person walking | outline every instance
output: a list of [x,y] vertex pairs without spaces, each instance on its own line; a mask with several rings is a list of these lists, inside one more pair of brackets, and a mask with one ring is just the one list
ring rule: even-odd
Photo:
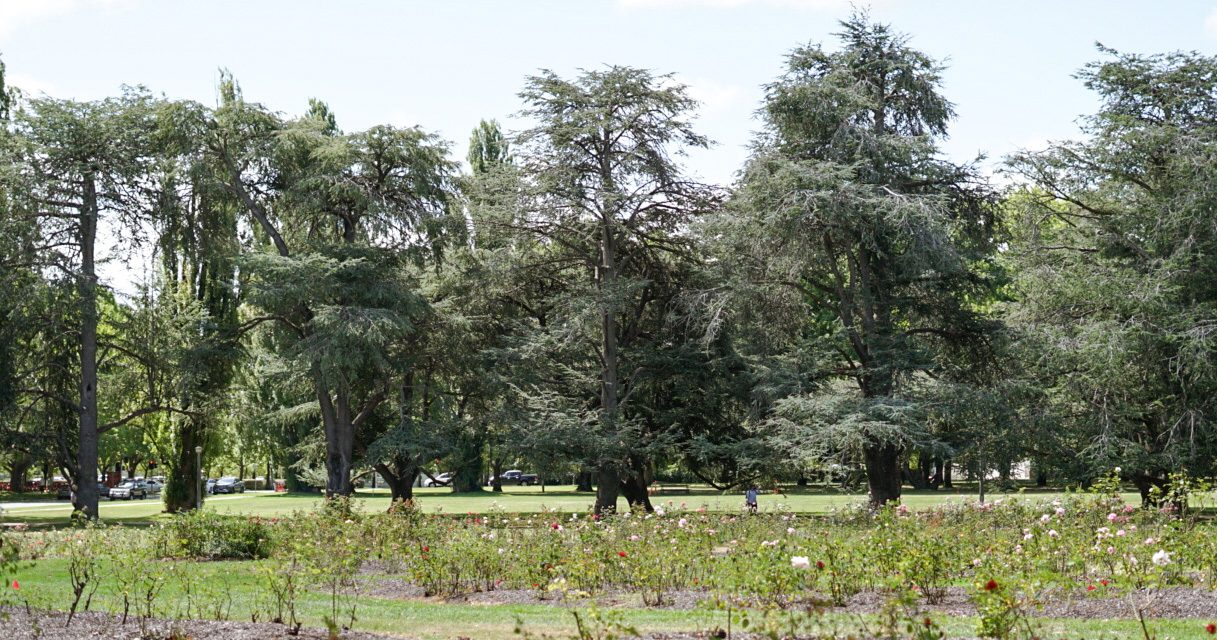
[[758,488],[754,485],[750,485],[745,494],[745,504],[748,511],[754,514],[758,512]]

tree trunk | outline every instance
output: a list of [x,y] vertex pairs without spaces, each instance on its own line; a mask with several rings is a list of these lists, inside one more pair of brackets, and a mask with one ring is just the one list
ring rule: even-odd
[[[602,381],[600,394],[603,435],[612,438],[616,435],[618,404],[618,344],[616,310],[611,302],[616,294],[615,251],[614,222],[611,207],[606,205],[601,214],[600,264],[598,284],[602,325]],[[594,507],[594,513],[616,512],[620,478],[614,461],[603,459],[599,460],[597,495]],[[605,187],[611,192],[611,172],[606,166],[602,166],[602,175],[605,179]]]
[[373,467],[384,479],[391,492],[391,498],[390,509],[395,503],[413,500],[413,482],[417,473],[417,469],[411,465],[394,464],[393,468],[384,463],[378,463]]
[[492,462],[492,475],[493,473],[492,488],[493,492],[502,493],[502,485],[501,478],[503,470],[503,459],[494,459]]
[[77,485],[73,507],[75,513],[82,513],[86,518],[95,519],[98,515],[98,495],[96,487],[98,457],[97,370],[97,338],[98,316],[96,297],[97,278],[94,252],[99,214],[95,178],[91,173],[84,176],[84,197],[79,219],[79,242],[81,254],[81,271],[77,280],[79,292],[81,318],[80,345],[81,378],[79,386],[79,440],[74,481]]
[[354,491],[351,475],[354,447],[354,429],[350,408],[348,391],[341,382],[337,386],[336,392],[332,397],[318,365],[314,364],[314,382],[323,420],[326,445],[326,460],[327,482],[325,494],[327,498],[352,495]]
[[590,492],[594,491],[591,471],[581,470],[577,475],[575,491],[580,492]]
[[1036,486],[1042,488],[1048,485],[1048,472],[1038,465],[1036,465],[1035,474],[1034,472]]
[[606,467],[599,470],[597,474],[596,499],[594,506],[594,513],[598,515],[616,513],[617,503],[620,487],[620,478],[618,473],[614,468]]
[[648,513],[654,512],[654,508],[649,498],[647,488],[641,479],[632,475],[621,481],[621,492],[631,509],[638,508],[642,508]]
[[188,419],[182,421],[177,430],[177,448],[174,459],[168,471],[167,483],[164,489],[166,510],[171,513],[176,513],[195,509],[199,502],[201,487],[200,479],[201,471],[197,463],[198,455],[194,450],[202,441],[201,434],[202,426],[198,420]]
[[1131,475],[1132,483],[1137,487],[1144,508],[1160,508],[1169,504],[1177,509],[1177,513],[1181,515],[1186,511],[1187,505],[1186,500],[1180,501],[1167,501],[1167,495],[1171,488],[1169,478],[1165,476],[1156,476],[1145,473],[1135,473]]
[[458,444],[456,466],[452,480],[453,491],[457,493],[478,492],[482,491],[480,480],[485,440],[485,433],[483,429],[478,434],[463,436]]
[[952,477],[953,469],[953,464],[951,459],[948,458],[943,460],[943,468],[942,472],[943,476],[943,486],[948,489],[952,489],[953,487]]
[[28,472],[32,462],[30,456],[26,454],[19,454],[10,461],[10,489],[14,492],[20,492],[24,490],[28,481]]
[[866,446],[864,456],[869,493],[869,503],[872,508],[878,508],[890,502],[899,500],[901,493],[900,448],[894,445]]
[[631,509],[641,507],[648,513],[654,512],[654,508],[649,498],[647,488],[650,480],[646,465],[641,459],[631,456],[631,470],[621,481],[621,490]]

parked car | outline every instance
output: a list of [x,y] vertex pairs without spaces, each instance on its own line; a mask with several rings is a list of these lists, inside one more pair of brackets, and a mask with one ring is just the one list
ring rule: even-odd
[[[520,470],[508,470],[502,474],[501,484],[508,485],[518,485],[527,486],[539,483],[537,474],[529,474],[525,473]],[[493,484],[496,479],[492,476],[488,484]]]
[[150,495],[158,495],[162,492],[164,484],[156,479],[152,479],[145,481],[148,487],[148,491]]
[[137,498],[141,499],[145,499],[149,496],[148,484],[142,480],[128,480],[110,490],[109,495],[110,500],[122,499],[129,500]]
[[[64,485],[59,488],[57,492],[57,499],[64,500],[71,500],[74,496],[74,492],[70,485]],[[99,498],[109,498],[110,487],[99,481],[96,484],[96,490]]]
[[422,486],[427,487],[450,486],[453,475],[451,472],[445,472],[433,477],[429,477],[425,475],[422,481]]
[[212,478],[206,481],[205,490],[206,494],[213,494],[215,485],[219,480]]
[[246,489],[243,481],[234,477],[221,477],[215,484],[211,493],[218,494],[243,493]]

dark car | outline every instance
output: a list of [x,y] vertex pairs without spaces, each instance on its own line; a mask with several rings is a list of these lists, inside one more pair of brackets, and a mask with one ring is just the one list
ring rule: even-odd
[[243,493],[246,489],[243,481],[234,477],[222,477],[217,481],[212,489],[212,493],[217,494]]
[[149,491],[146,483],[142,480],[129,480],[109,490],[109,500],[121,499],[130,500],[137,498],[141,499],[145,499],[149,496]]
[[[528,474],[518,470],[508,470],[503,473],[500,484],[507,485],[517,485],[528,486],[539,483],[537,474]],[[495,479],[492,477],[488,484],[493,484]]]

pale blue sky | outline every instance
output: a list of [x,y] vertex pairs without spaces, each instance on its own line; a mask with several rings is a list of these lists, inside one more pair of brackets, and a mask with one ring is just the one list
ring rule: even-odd
[[[421,126],[455,143],[457,157],[463,156],[468,133],[480,118],[497,118],[512,128],[524,77],[544,66],[563,74],[607,64],[624,64],[677,73],[703,103],[698,128],[719,145],[689,158],[688,165],[705,180],[727,183],[745,158],[763,85],[779,75],[787,51],[812,40],[834,46],[831,34],[851,9],[848,2],[829,0],[398,1],[224,0],[0,0],[0,48],[13,84],[59,97],[95,98],[116,92],[121,84],[143,84],[158,92],[213,103],[218,66],[233,70],[249,98],[287,113],[299,113],[312,96],[328,101],[347,131],[382,122]],[[871,15],[911,35],[913,45],[947,62],[944,92],[957,104],[958,116],[945,150],[960,161],[983,151],[995,159],[1019,148],[1076,135],[1076,117],[1094,110],[1094,98],[1070,75],[1096,56],[1095,41],[1126,51],[1147,53],[1184,49],[1217,54],[1217,0],[1163,2],[1036,0],[1019,2],[881,0],[871,4]]]
[[[422,126],[454,143],[454,157],[463,158],[469,133],[480,118],[498,118],[510,129],[525,124],[511,116],[522,107],[516,95],[528,75],[545,66],[565,75],[607,64],[633,65],[676,74],[702,102],[698,129],[719,144],[687,158],[690,171],[707,181],[727,184],[746,158],[764,85],[782,72],[785,54],[798,45],[816,41],[835,47],[831,34],[851,10],[849,0],[450,0],[444,1],[332,0],[0,0],[0,48],[12,84],[58,97],[92,99],[116,93],[122,84],[141,84],[172,97],[214,103],[218,67],[233,70],[249,98],[291,115],[302,111],[311,96],[328,101],[346,131],[381,123]],[[990,166],[1014,150],[1077,135],[1077,116],[1094,111],[1094,98],[1071,75],[1097,56],[1095,41],[1124,51],[1146,53],[1185,49],[1217,54],[1217,0],[1160,1],[1040,0],[877,0],[869,4],[872,16],[910,35],[914,46],[947,63],[944,92],[957,106],[958,116],[944,150],[959,162],[987,153]],[[146,255],[127,255],[135,264],[112,261],[102,266],[102,280],[126,292],[148,275]],[[102,254],[117,257],[109,238]]]

